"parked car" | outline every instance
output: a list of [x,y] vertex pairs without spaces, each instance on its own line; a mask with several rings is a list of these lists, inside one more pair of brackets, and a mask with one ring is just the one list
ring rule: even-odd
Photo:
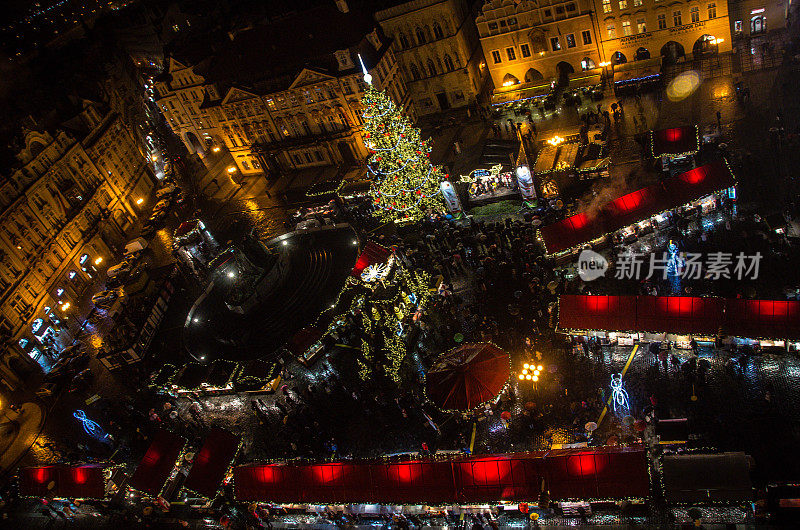
[[116,289],[110,289],[103,291],[99,292],[92,296],[92,303],[96,306],[100,307],[109,305],[109,304],[124,295],[124,291],[120,288]]
[[165,198],[161,200],[153,207],[153,212],[159,212],[163,210],[165,210],[170,206],[170,202],[169,198]]
[[133,264],[131,260],[126,259],[120,263],[109,268],[106,272],[106,276],[109,278],[113,278],[121,274],[130,272],[132,268]]
[[155,192],[158,199],[162,199],[169,196],[175,192],[177,188],[174,184],[167,183]]
[[146,249],[149,245],[149,243],[145,238],[139,237],[128,242],[125,246],[123,256],[127,258],[136,256]]

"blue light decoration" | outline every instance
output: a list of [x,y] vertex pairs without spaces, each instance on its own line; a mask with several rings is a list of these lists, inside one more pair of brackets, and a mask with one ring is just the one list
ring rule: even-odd
[[86,433],[102,442],[108,441],[110,437],[100,426],[100,425],[88,418],[83,410],[77,410],[72,414],[75,418],[82,422],[82,425]]
[[615,414],[625,414],[630,410],[628,393],[623,386],[621,374],[612,374],[610,385],[612,392],[613,409]]

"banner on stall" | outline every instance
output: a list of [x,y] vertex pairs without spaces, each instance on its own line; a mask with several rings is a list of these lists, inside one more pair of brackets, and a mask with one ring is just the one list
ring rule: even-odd
[[536,193],[531,173],[528,167],[523,165],[524,166],[518,166],[516,170],[516,176],[520,192],[522,198],[527,200],[536,199]]
[[440,185],[441,192],[450,213],[456,216],[462,212],[461,203],[455,189],[450,181],[442,181]]

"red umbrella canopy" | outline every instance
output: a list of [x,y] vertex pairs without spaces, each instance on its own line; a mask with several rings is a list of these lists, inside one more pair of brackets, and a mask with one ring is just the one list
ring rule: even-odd
[[510,377],[509,355],[498,347],[487,343],[467,343],[443,354],[429,370],[426,380],[426,390],[429,398],[442,409],[468,411],[498,395]]

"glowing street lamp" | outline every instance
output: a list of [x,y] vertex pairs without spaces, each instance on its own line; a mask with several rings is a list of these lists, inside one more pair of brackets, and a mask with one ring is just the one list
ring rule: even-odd
[[227,168],[227,172],[230,174],[232,174],[236,172],[237,170],[238,169],[234,166],[230,166]]
[[100,265],[103,261],[103,258],[101,257],[97,257],[94,261],[95,266],[96,265]]
[[552,146],[557,146],[561,144],[565,141],[563,137],[557,135],[547,140],[547,143]]
[[543,365],[536,365],[525,363],[523,365],[523,369],[518,375],[518,379],[521,381],[530,381],[534,389],[538,391],[537,384],[543,369]]
[[144,201],[144,198],[140,198],[142,197],[139,198],[135,200],[136,205],[142,205]]
[[220,147],[219,146],[215,146],[212,148],[212,152],[217,153],[220,151]]

